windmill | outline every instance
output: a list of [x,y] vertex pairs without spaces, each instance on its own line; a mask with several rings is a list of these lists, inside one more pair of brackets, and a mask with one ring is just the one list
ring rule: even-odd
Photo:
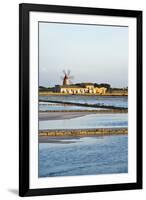
[[63,70],[63,72],[64,76],[60,78],[63,80],[63,85],[69,85],[73,82],[70,81],[73,79],[73,76],[70,76],[70,72],[72,71],[69,70],[67,71]]

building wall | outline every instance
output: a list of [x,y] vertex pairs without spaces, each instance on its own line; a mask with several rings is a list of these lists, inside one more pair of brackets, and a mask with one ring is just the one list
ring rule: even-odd
[[89,86],[91,87],[81,88],[73,88],[65,87],[67,88],[63,87],[64,88],[60,87],[60,91],[58,92],[69,94],[83,94],[87,93],[92,94],[105,94],[107,89],[102,87],[103,88],[99,88],[95,87],[94,89],[94,86]]

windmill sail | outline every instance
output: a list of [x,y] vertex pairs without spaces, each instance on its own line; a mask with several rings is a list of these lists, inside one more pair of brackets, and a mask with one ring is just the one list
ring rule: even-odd
[[67,71],[63,70],[64,77],[62,78],[63,82],[63,85],[68,85],[72,84],[71,80],[73,79],[73,76],[70,76],[71,71],[69,70]]

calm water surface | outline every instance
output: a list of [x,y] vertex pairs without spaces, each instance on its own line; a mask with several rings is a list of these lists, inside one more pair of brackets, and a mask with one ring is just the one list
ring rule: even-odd
[[[114,136],[92,137],[85,137],[77,139],[64,139],[60,140],[60,143],[56,142],[51,143],[51,138],[49,143],[39,143],[39,177],[44,177],[67,176],[82,175],[101,174],[124,173],[128,173],[128,160],[127,156],[128,144],[128,137],[125,135],[118,136]],[[72,143],[64,144],[63,141],[72,141]],[[56,141],[54,138],[52,140]],[[56,140],[58,141],[58,137]]]
[[[67,110],[65,111],[74,110],[101,110],[101,108],[86,107],[82,106],[66,105],[57,104],[49,103],[51,104],[44,102],[42,103],[41,101],[39,104],[39,110],[42,111],[47,111],[58,110],[56,111],[60,110],[58,111]],[[106,110],[108,109],[103,109],[102,107],[102,110]]]
[[128,98],[127,96],[119,97],[100,96],[90,96],[78,95],[80,96],[74,95],[61,96],[57,96],[53,95],[55,96],[42,96],[38,98],[41,100],[49,100],[69,102],[83,103],[94,104],[98,104],[114,106],[123,107],[127,108],[128,106]]
[[39,121],[39,128],[40,130],[51,129],[76,129],[101,128],[114,128],[123,127],[123,128],[128,126],[128,122],[127,113],[121,113],[119,114],[116,113],[112,114],[91,114],[84,116],[71,119],[55,120],[53,120]]
[[[78,175],[104,174],[121,173],[128,173],[128,135],[117,135],[115,136],[92,137],[72,138],[50,138],[48,143],[39,143],[39,177],[71,176]],[[72,129],[97,128],[110,127],[114,128],[121,127],[128,127],[128,118],[127,113],[123,113],[118,114],[114,113],[115,114],[90,114],[85,116],[69,119],[51,120],[43,121],[39,121],[39,130],[50,129]],[[43,100],[46,99],[63,101],[84,103],[97,104],[111,105],[124,107],[128,108],[128,101],[127,97],[115,97],[81,96],[57,96],[39,97]],[[94,108],[73,106],[69,106],[42,102],[39,105],[39,110],[43,111],[48,110],[79,110],[96,109]]]

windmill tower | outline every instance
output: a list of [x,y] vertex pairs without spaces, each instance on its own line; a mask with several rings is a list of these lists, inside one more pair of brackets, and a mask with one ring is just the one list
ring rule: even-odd
[[64,77],[62,77],[63,83],[63,85],[70,85],[72,83],[71,80],[72,78],[73,80],[73,76],[70,76],[70,70],[67,71],[67,72],[64,70],[63,69]]

